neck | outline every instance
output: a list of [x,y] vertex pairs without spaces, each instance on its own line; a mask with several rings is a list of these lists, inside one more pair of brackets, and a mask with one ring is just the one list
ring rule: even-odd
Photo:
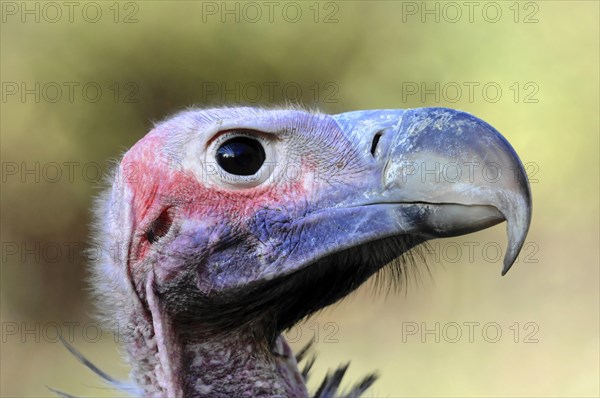
[[[187,325],[181,328],[173,327],[168,320],[162,319],[159,323],[137,318],[133,332],[133,338],[127,341],[127,348],[133,369],[132,376],[144,392],[145,396],[200,397],[307,397],[308,393],[291,349],[282,336],[277,337],[274,349],[269,346],[266,340],[257,339],[250,329],[233,331],[226,334],[210,335]],[[175,332],[185,328],[186,332]]]
[[290,348],[281,335],[277,340],[274,354],[265,342],[257,342],[250,333],[234,332],[225,336],[197,339],[193,336],[183,344],[183,367],[185,376],[184,381],[186,396],[203,397],[229,397],[236,396],[259,397],[304,397],[308,396],[302,377],[298,371],[296,361]]

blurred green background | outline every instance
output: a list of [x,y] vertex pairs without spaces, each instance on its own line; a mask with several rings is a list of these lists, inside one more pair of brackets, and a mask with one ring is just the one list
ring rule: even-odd
[[[261,3],[167,1],[73,3],[73,9],[61,3],[3,1],[1,39],[1,146],[2,168],[1,215],[1,396],[14,397],[49,396],[48,385],[82,396],[111,396],[115,394],[80,364],[56,340],[57,329],[73,333],[74,345],[101,367],[118,376],[127,376],[117,345],[106,331],[97,339],[92,306],[85,286],[86,266],[82,249],[88,244],[89,210],[100,187],[98,174],[110,169],[111,162],[149,130],[153,122],[190,105],[301,103],[332,113],[358,109],[445,106],[468,110],[496,127],[513,145],[530,172],[535,214],[524,254],[507,277],[500,278],[501,258],[494,251],[496,241],[503,248],[506,242],[504,225],[459,239],[433,242],[428,261],[432,277],[425,272],[401,294],[374,294],[370,283],[342,303],[313,317],[287,334],[296,349],[313,337],[319,354],[310,385],[314,387],[328,369],[352,360],[346,384],[375,369],[382,376],[370,392],[376,396],[570,397],[599,395],[599,3],[595,1],[475,2],[471,4],[436,2],[352,2]],[[465,322],[478,322],[471,340]],[[469,253],[469,242],[481,243]],[[462,334],[456,339],[457,323]]]

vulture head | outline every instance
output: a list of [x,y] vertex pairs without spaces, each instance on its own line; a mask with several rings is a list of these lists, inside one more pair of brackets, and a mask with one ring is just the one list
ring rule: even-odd
[[[300,320],[350,294],[374,274],[392,268],[395,275],[406,273],[408,251],[428,240],[470,233],[507,221],[508,244],[502,273],[508,272],[524,242],[531,218],[530,190],[522,164],[509,143],[490,125],[464,112],[440,108],[359,111],[330,115],[294,109],[262,109],[243,107],[185,111],[159,124],[123,156],[108,190],[99,198],[96,208],[96,243],[103,252],[93,263],[93,283],[106,317],[124,344],[133,369],[132,378],[140,395],[156,397],[309,397],[305,384],[307,369],[303,373],[281,333]],[[316,395],[333,397],[345,368],[326,378]],[[375,379],[368,376],[346,395],[359,396]]]

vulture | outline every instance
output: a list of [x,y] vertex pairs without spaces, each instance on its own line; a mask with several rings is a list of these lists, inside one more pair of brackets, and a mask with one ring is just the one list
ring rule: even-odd
[[465,112],[443,108],[364,110],[331,115],[299,108],[222,107],[207,109],[188,109],[159,123],[123,155],[110,181],[110,186],[97,200],[95,208],[95,245],[102,249],[92,265],[92,283],[105,320],[123,344],[132,370],[130,383],[116,380],[97,368],[69,345],[72,353],[113,386],[134,395],[152,397],[357,397],[363,395],[377,377],[373,373],[343,391],[340,386],[347,364],[327,375],[316,391],[307,391],[306,380],[315,356],[308,360],[305,349],[295,355],[281,333],[309,315],[344,298],[375,274],[383,272],[400,283],[413,266],[412,253],[428,240],[471,233],[506,221],[507,241],[502,275],[510,269],[524,243],[531,219],[531,193],[522,163],[508,141],[489,124]]

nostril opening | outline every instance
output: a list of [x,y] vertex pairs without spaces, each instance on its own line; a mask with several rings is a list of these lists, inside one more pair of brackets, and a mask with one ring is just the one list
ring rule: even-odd
[[375,152],[378,144],[383,133],[381,132],[377,132],[373,138],[373,139],[370,152],[371,152],[372,156],[375,156]]

